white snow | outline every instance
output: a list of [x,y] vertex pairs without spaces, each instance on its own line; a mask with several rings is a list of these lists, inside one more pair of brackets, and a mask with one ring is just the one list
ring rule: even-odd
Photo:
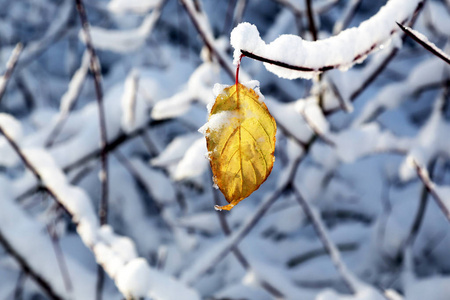
[[198,139],[199,135],[198,133],[193,133],[179,136],[172,140],[160,154],[156,157],[151,160],[151,165],[161,167],[167,166],[171,164],[177,163],[184,155],[186,150],[193,143]]
[[150,10],[159,6],[162,1],[160,0],[111,0],[107,6],[110,11],[119,14],[130,12],[142,14],[146,13]]
[[138,89],[139,73],[137,69],[132,69],[126,79],[124,85],[124,91],[121,99],[121,103],[123,112],[122,117],[122,128],[125,132],[129,133],[134,130],[144,125],[148,118],[147,117],[146,104],[143,98],[138,96]]
[[162,171],[154,169],[149,165],[145,163],[138,159],[133,159],[129,161],[141,177],[140,178],[144,184],[146,189],[150,195],[152,195],[156,201],[162,204],[167,204],[171,203],[175,200],[176,196],[175,190],[170,180]]
[[[154,296],[157,300],[170,299],[179,299],[181,294],[188,299],[199,299],[195,292],[157,271],[153,271],[143,259],[137,258],[132,241],[127,238],[121,237],[112,232],[110,227],[100,227],[89,198],[82,190],[67,183],[66,178],[46,151],[37,149],[25,149],[24,154],[38,173],[43,183],[57,198],[66,209],[71,213],[73,220],[77,225],[77,231],[87,247],[91,249],[96,256],[97,261],[101,264],[110,277],[117,281],[117,285],[123,294],[135,297],[140,296],[145,282],[150,283],[147,287],[146,294]],[[159,290],[167,284],[175,289],[167,294]],[[161,285],[154,285],[155,277]],[[136,283],[136,277],[140,278],[140,284]],[[140,277],[143,274],[151,274],[146,277]],[[139,265],[139,268],[129,267]]]
[[7,135],[11,138],[16,141],[20,141],[23,136],[21,123],[17,120],[11,115],[4,113],[0,113],[0,126]]
[[213,131],[217,131],[224,127],[234,125],[232,124],[237,125],[236,122],[231,121],[240,117],[237,113],[229,111],[223,111],[210,116],[210,117],[207,123],[206,123],[200,128],[197,130],[205,136],[208,136],[209,132]]
[[70,81],[69,86],[67,90],[61,98],[60,105],[60,115],[64,115],[68,114],[77,98],[79,94],[87,74],[89,69],[90,63],[90,56],[88,51],[85,51],[82,58],[82,62],[79,68],[75,73]]
[[[112,51],[122,53],[132,52],[137,50],[145,44],[147,38],[153,29],[156,22],[159,18],[160,14],[160,10],[156,9],[144,19],[139,27],[134,29],[122,30],[105,29],[100,27],[91,27],[90,32],[94,47],[98,49]],[[85,44],[86,40],[84,35],[84,31],[80,31],[79,37]]]
[[[227,15],[228,1],[101,1],[84,1],[91,27],[105,29],[97,41],[108,48],[99,49],[108,137],[112,147],[108,161],[108,225],[99,226],[97,211],[101,193],[99,177],[105,178],[99,167],[99,124],[95,90],[84,45],[77,44],[80,25],[69,26],[76,10],[74,1],[7,1],[0,23],[0,71],[2,76],[15,41],[28,41],[0,104],[0,125],[13,138],[44,181],[39,182],[0,134],[0,233],[32,269],[42,276],[63,299],[93,299],[96,289],[97,261],[107,270],[103,299],[141,298],[158,300],[185,299],[275,299],[264,282],[276,287],[286,299],[378,300],[383,291],[389,300],[448,298],[448,281],[450,237],[448,221],[430,194],[426,211],[408,257],[411,266],[402,271],[394,260],[403,250],[419,207],[423,185],[409,161],[417,160],[423,168],[435,165],[429,175],[437,194],[450,208],[449,145],[449,110],[444,105],[448,66],[409,39],[401,46],[399,35],[379,33],[386,38],[371,51],[378,52],[347,72],[332,70],[313,80],[286,80],[273,75],[257,60],[243,58],[239,78],[247,86],[263,92],[267,106],[278,124],[276,158],[270,178],[254,193],[229,212],[214,211],[215,200],[225,203],[220,191],[212,189],[204,138],[196,129],[204,124],[216,96],[235,81],[226,19],[255,22],[262,37],[250,32],[248,42],[260,43],[263,53],[295,38],[281,34],[295,34],[305,39],[291,44],[307,51],[335,42],[341,48],[310,54],[305,64],[347,60],[339,51],[352,51],[374,42],[378,32],[370,32],[364,20],[400,32],[397,24],[379,23],[388,19],[408,24],[417,0],[362,1],[351,20],[346,43],[346,35],[330,38],[334,26],[342,21],[356,1],[311,0],[320,42],[311,42],[304,0],[237,1],[235,11]],[[293,193],[292,187],[300,189],[336,247],[333,257],[338,253],[356,280],[356,293],[350,294]],[[444,51],[449,25],[448,1],[427,1],[413,26]],[[23,268],[0,244],[0,299],[12,299]],[[46,227],[57,233],[73,288],[71,293],[64,282],[56,253],[58,244],[52,244]],[[47,297],[38,283],[27,277],[20,290],[24,300]],[[372,76],[392,51],[398,52],[380,74],[357,98],[353,94]],[[268,58],[307,59],[288,47]],[[59,120],[65,120],[52,146],[42,150]],[[63,212],[41,186],[47,186],[72,215]],[[248,265],[243,266],[229,248],[236,242]],[[139,31],[150,19],[157,21],[147,33]],[[386,3],[378,19],[372,17]],[[198,29],[206,35],[207,47]],[[334,113],[353,106],[355,110]],[[324,137],[313,138],[315,130]]]
[[151,114],[152,118],[158,120],[177,117],[182,115],[188,111],[193,101],[197,100],[207,105],[213,98],[213,94],[210,89],[218,78],[210,74],[218,74],[217,66],[208,62],[199,66],[190,77],[186,88],[170,97],[169,98],[158,101],[153,108]]
[[198,176],[204,173],[209,165],[208,161],[205,156],[206,156],[207,151],[205,138],[198,139],[187,149],[185,154],[178,164],[174,175],[174,179],[179,180]]

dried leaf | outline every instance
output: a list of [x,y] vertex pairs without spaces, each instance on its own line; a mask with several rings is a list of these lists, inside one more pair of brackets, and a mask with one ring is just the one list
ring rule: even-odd
[[215,209],[223,210],[229,210],[256,190],[268,177],[273,167],[274,159],[276,124],[274,119],[270,114],[265,104],[261,101],[255,91],[239,83],[224,89],[217,97],[211,111],[205,133],[211,166],[215,182],[224,195],[229,204]]

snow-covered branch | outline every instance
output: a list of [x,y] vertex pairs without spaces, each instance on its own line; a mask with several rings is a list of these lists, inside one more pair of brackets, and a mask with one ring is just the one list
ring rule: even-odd
[[[69,184],[61,170],[57,167],[54,161],[46,151],[38,149],[31,149],[21,150],[7,132],[0,126],[0,131],[8,140],[31,172],[41,180],[47,191],[65,210],[70,216],[77,227],[77,231],[84,243],[96,256],[97,261],[115,282],[122,293],[126,298],[153,297],[157,299],[179,299],[180,295],[185,299],[199,299],[195,292],[184,286],[172,278],[152,269],[144,259],[137,256],[135,245],[130,239],[116,235],[108,225],[100,226],[88,195],[82,190]],[[172,288],[166,290],[167,285]]]
[[338,68],[344,70],[350,68],[353,64],[362,62],[371,53],[390,40],[396,31],[396,21],[404,23],[411,19],[415,11],[423,4],[422,0],[407,1],[403,0],[390,0],[375,16],[364,22],[358,27],[345,30],[336,36],[314,42],[306,41],[297,36],[284,35],[267,45],[261,39],[257,27],[248,23],[239,24],[231,34],[231,44],[234,48],[234,58],[235,64],[241,54],[264,62],[265,67],[270,71],[281,77],[290,79],[299,78],[311,78],[316,74],[324,71]]

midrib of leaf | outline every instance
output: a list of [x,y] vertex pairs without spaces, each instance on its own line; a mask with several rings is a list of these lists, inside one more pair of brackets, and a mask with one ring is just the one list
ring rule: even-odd
[[243,193],[243,172],[242,153],[241,149],[242,139],[241,134],[242,118],[242,114],[240,105],[239,88],[239,84],[240,83],[236,82],[236,96],[237,108],[239,117],[238,119],[239,143],[239,147],[240,167],[240,171],[241,175],[240,179],[241,183],[241,196]]

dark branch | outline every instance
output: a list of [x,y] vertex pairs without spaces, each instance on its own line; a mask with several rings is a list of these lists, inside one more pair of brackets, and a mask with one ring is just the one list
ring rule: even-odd
[[234,72],[222,56],[217,50],[210,40],[207,36],[207,35],[203,30],[203,29],[195,16],[196,12],[191,11],[188,5],[185,0],[180,0],[181,4],[188,14],[193,24],[197,31],[200,35],[205,45],[208,49],[217,59],[219,63],[222,67],[232,79],[233,81],[234,79]]
[[[100,177],[101,185],[101,196],[99,210],[99,220],[101,225],[107,224],[108,214],[108,166],[106,146],[108,140],[107,136],[106,121],[103,100],[103,93],[101,80],[100,65],[91,39],[88,19],[86,13],[84,5],[82,0],[75,0],[77,9],[80,19],[85,38],[87,48],[90,55],[90,67],[94,75],[94,81],[97,100],[101,141],[101,173]],[[104,273],[101,267],[98,265],[97,272],[97,282],[96,299],[101,300],[104,280]]]
[[53,289],[51,285],[34,270],[32,268],[28,263],[14,248],[3,235],[0,231],[0,243],[5,250],[17,261],[23,271],[33,279],[51,299],[56,300],[63,300],[64,298],[57,294]]
[[417,35],[411,28],[404,26],[400,23],[396,22],[403,32],[404,32],[423,47],[424,48],[447,63],[448,64],[450,64],[450,57],[444,53],[444,52],[439,49],[432,43],[428,41],[426,41]]
[[241,53],[245,56],[263,62],[271,64],[288,69],[296,71],[307,72],[321,72],[334,69],[339,67],[339,65],[329,66],[324,66],[316,69],[314,68],[299,66],[292,65],[284,62],[277,61],[257,55],[247,51],[241,49]]
[[309,25],[309,29],[311,33],[313,39],[315,42],[318,38],[317,29],[314,18],[311,0],[306,0],[307,14]]

